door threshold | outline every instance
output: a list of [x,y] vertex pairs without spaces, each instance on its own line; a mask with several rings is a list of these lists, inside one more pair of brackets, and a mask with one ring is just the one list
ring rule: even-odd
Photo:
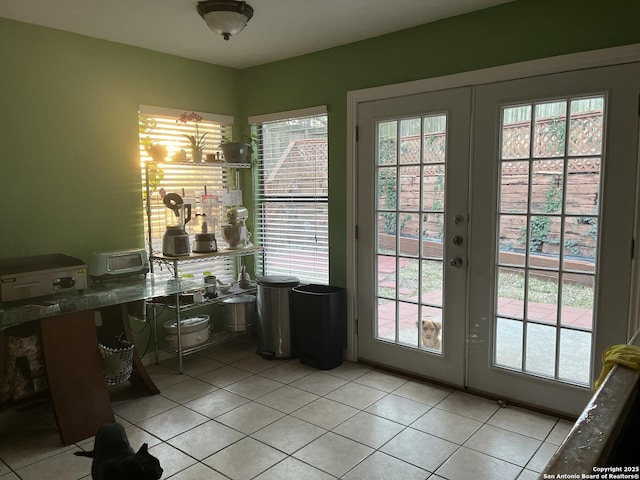
[[505,408],[511,406],[525,409],[530,411],[547,415],[573,422],[578,418],[575,416],[567,415],[566,413],[555,411],[552,409],[545,409],[541,407],[512,399],[499,396],[483,391],[445,382],[425,376],[418,375],[415,373],[406,371],[364,359],[358,359],[357,363],[370,366],[380,370],[410,378],[411,379],[422,381],[434,385],[448,388],[495,401],[500,407]]

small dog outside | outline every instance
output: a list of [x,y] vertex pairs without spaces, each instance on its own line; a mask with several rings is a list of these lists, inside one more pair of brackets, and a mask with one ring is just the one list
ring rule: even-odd
[[[441,326],[441,322],[429,319],[422,319],[421,338],[422,348],[431,349],[441,351],[441,342],[440,338]],[[420,323],[418,320],[417,325],[418,329],[420,329]]]

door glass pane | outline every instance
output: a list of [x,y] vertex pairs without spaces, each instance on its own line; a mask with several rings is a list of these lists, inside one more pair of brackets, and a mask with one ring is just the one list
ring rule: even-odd
[[563,166],[562,162],[554,161],[533,161],[532,166],[533,170],[531,182],[531,213],[552,214],[560,213],[562,205],[562,194]]
[[595,262],[598,234],[598,217],[588,216],[583,217],[575,217],[567,219],[564,227],[564,254],[563,269],[570,271],[578,271],[582,272],[595,273]]
[[382,298],[378,298],[377,315],[376,336],[377,338],[391,341],[395,341],[396,321],[396,302],[394,301]]
[[413,259],[405,258],[403,260],[403,266],[399,273],[399,279],[398,298],[404,300],[418,301],[418,289],[420,284],[419,279],[420,274],[419,269],[419,259]]
[[535,152],[534,156],[538,158],[543,157],[558,157],[564,155],[565,145],[566,123],[566,101],[560,102],[540,103],[535,106],[535,135],[534,144]]
[[495,353],[495,361],[496,365],[508,367],[519,370],[522,370],[522,345],[523,327],[521,321],[514,320],[503,318],[498,318],[496,326]]
[[556,340],[556,328],[551,326],[528,323],[526,329],[527,334],[526,341],[526,371],[551,376],[555,376]]
[[[602,147],[605,101],[603,95],[507,106],[502,109],[499,208],[496,218],[499,227],[496,240],[498,251],[496,266],[496,364],[569,382],[590,384],[590,358],[595,298],[595,286],[600,219],[599,200],[601,184]],[[512,349],[520,349],[520,357]],[[523,365],[519,365],[517,358],[523,359]]]
[[421,118],[414,118],[412,119],[405,119],[400,122],[400,164],[414,164],[419,165],[421,162],[421,146],[419,141],[421,130]]
[[602,153],[604,114],[604,108],[605,102],[602,96],[575,99],[571,101],[570,114],[569,141],[569,155],[598,155]]
[[527,213],[528,201],[529,162],[525,161],[515,161],[513,162],[503,162],[501,166],[500,189],[500,213]]
[[446,155],[446,135],[447,119],[446,115],[434,115],[423,118],[424,139],[423,140],[424,163],[445,163]]
[[[388,210],[395,211],[397,208],[397,174],[398,172],[396,167],[387,167],[378,169],[378,205],[380,210]],[[395,233],[395,225],[391,227]]]
[[498,220],[499,224],[499,264],[503,265],[524,266],[526,259],[525,245],[527,241],[527,217],[524,215],[514,216],[516,215],[500,215]]
[[420,166],[413,166],[411,167],[403,167],[399,169],[400,179],[400,196],[398,204],[398,209],[406,211],[415,211],[419,210],[420,200]]
[[393,255],[396,255],[396,239],[395,234],[397,222],[395,213],[388,212],[378,213],[378,232],[377,237],[378,253]]
[[442,330],[442,310],[437,308],[427,307],[422,307],[422,320],[419,322],[418,331],[421,332],[418,339],[421,348],[440,353],[442,349],[442,344],[444,341],[441,330]]
[[524,274],[524,270],[507,268],[499,268],[498,273],[498,282],[497,287],[498,293],[497,312],[498,316],[503,316],[512,318],[523,319],[524,315],[525,281]]
[[379,165],[390,165],[397,164],[397,121],[390,121],[388,122],[381,122],[378,126],[378,133],[377,156]]
[[531,105],[522,105],[503,109],[502,122],[502,143],[501,156],[502,160],[513,159],[530,158],[531,123]]
[[[399,168],[400,187],[400,193],[398,201],[398,225],[400,241],[400,251],[407,254],[418,255],[417,240],[420,227],[420,215],[419,211],[420,205],[420,166],[414,167],[403,167]],[[410,239],[414,242],[405,242],[404,239]],[[410,250],[405,252],[405,243]]]
[[586,332],[562,328],[560,335],[559,378],[584,384],[588,384],[591,376],[589,369],[584,368],[584,358],[591,358],[591,346],[592,336],[591,332]]
[[399,212],[399,229],[400,253],[407,255],[417,256],[419,248],[418,247],[417,228],[418,222],[415,220],[416,214],[405,212]]
[[396,257],[387,255],[378,255],[377,260],[378,273],[377,284],[377,293],[378,297],[382,297],[396,299]]
[[564,273],[563,277],[562,300],[561,310],[560,312],[562,325],[592,331],[595,292],[594,289],[594,276],[570,273]]
[[418,347],[418,331],[419,307],[417,304],[405,302],[399,302],[399,343],[415,347]]
[[[376,338],[426,350],[431,353],[441,353],[443,320],[442,311],[444,292],[443,260],[446,168],[446,115],[439,114],[428,116],[381,122],[377,128],[377,199],[378,290],[378,310]],[[432,327],[424,335],[419,332]]]
[[430,257],[442,258],[442,247],[444,235],[444,215],[439,213],[429,213],[427,214],[423,214],[422,236],[423,240],[423,256]]
[[[531,216],[528,235],[529,249],[529,266],[533,268],[552,268],[557,270],[559,266],[559,248],[562,218],[558,216],[537,215],[539,216]],[[521,240],[524,241],[524,235]]]
[[423,209],[436,212],[443,212],[444,208],[444,189],[445,165],[429,165],[424,167],[423,172]]
[[600,157],[594,157],[590,158],[574,158],[568,160],[567,195],[565,206],[565,210],[567,214],[585,215],[597,215],[599,211],[600,181],[601,177],[601,161]]
[[528,274],[527,305],[527,318],[536,321],[555,325],[557,320],[557,307],[559,290],[558,287],[558,273],[547,270],[529,270]]
[[422,288],[422,296],[421,300],[423,304],[442,307],[443,303],[443,262],[435,260],[422,260],[422,280],[421,284]]

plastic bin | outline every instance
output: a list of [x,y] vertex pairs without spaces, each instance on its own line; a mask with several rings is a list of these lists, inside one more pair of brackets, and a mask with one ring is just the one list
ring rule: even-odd
[[295,351],[292,344],[293,337],[291,329],[290,302],[290,293],[292,288],[299,285],[299,279],[291,276],[272,275],[274,276],[260,276],[256,278],[257,288],[257,311],[258,315],[257,336],[257,354],[268,359],[286,359],[295,357]]
[[325,370],[334,368],[340,365],[343,359],[343,346],[346,340],[346,290],[338,287],[314,284],[293,287],[291,295],[292,311],[295,335],[295,346],[301,363]]

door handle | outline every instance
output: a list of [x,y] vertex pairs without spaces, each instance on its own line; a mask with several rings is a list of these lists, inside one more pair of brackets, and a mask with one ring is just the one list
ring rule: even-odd
[[458,268],[462,266],[463,264],[463,260],[459,257],[455,257],[449,261],[450,266]]

